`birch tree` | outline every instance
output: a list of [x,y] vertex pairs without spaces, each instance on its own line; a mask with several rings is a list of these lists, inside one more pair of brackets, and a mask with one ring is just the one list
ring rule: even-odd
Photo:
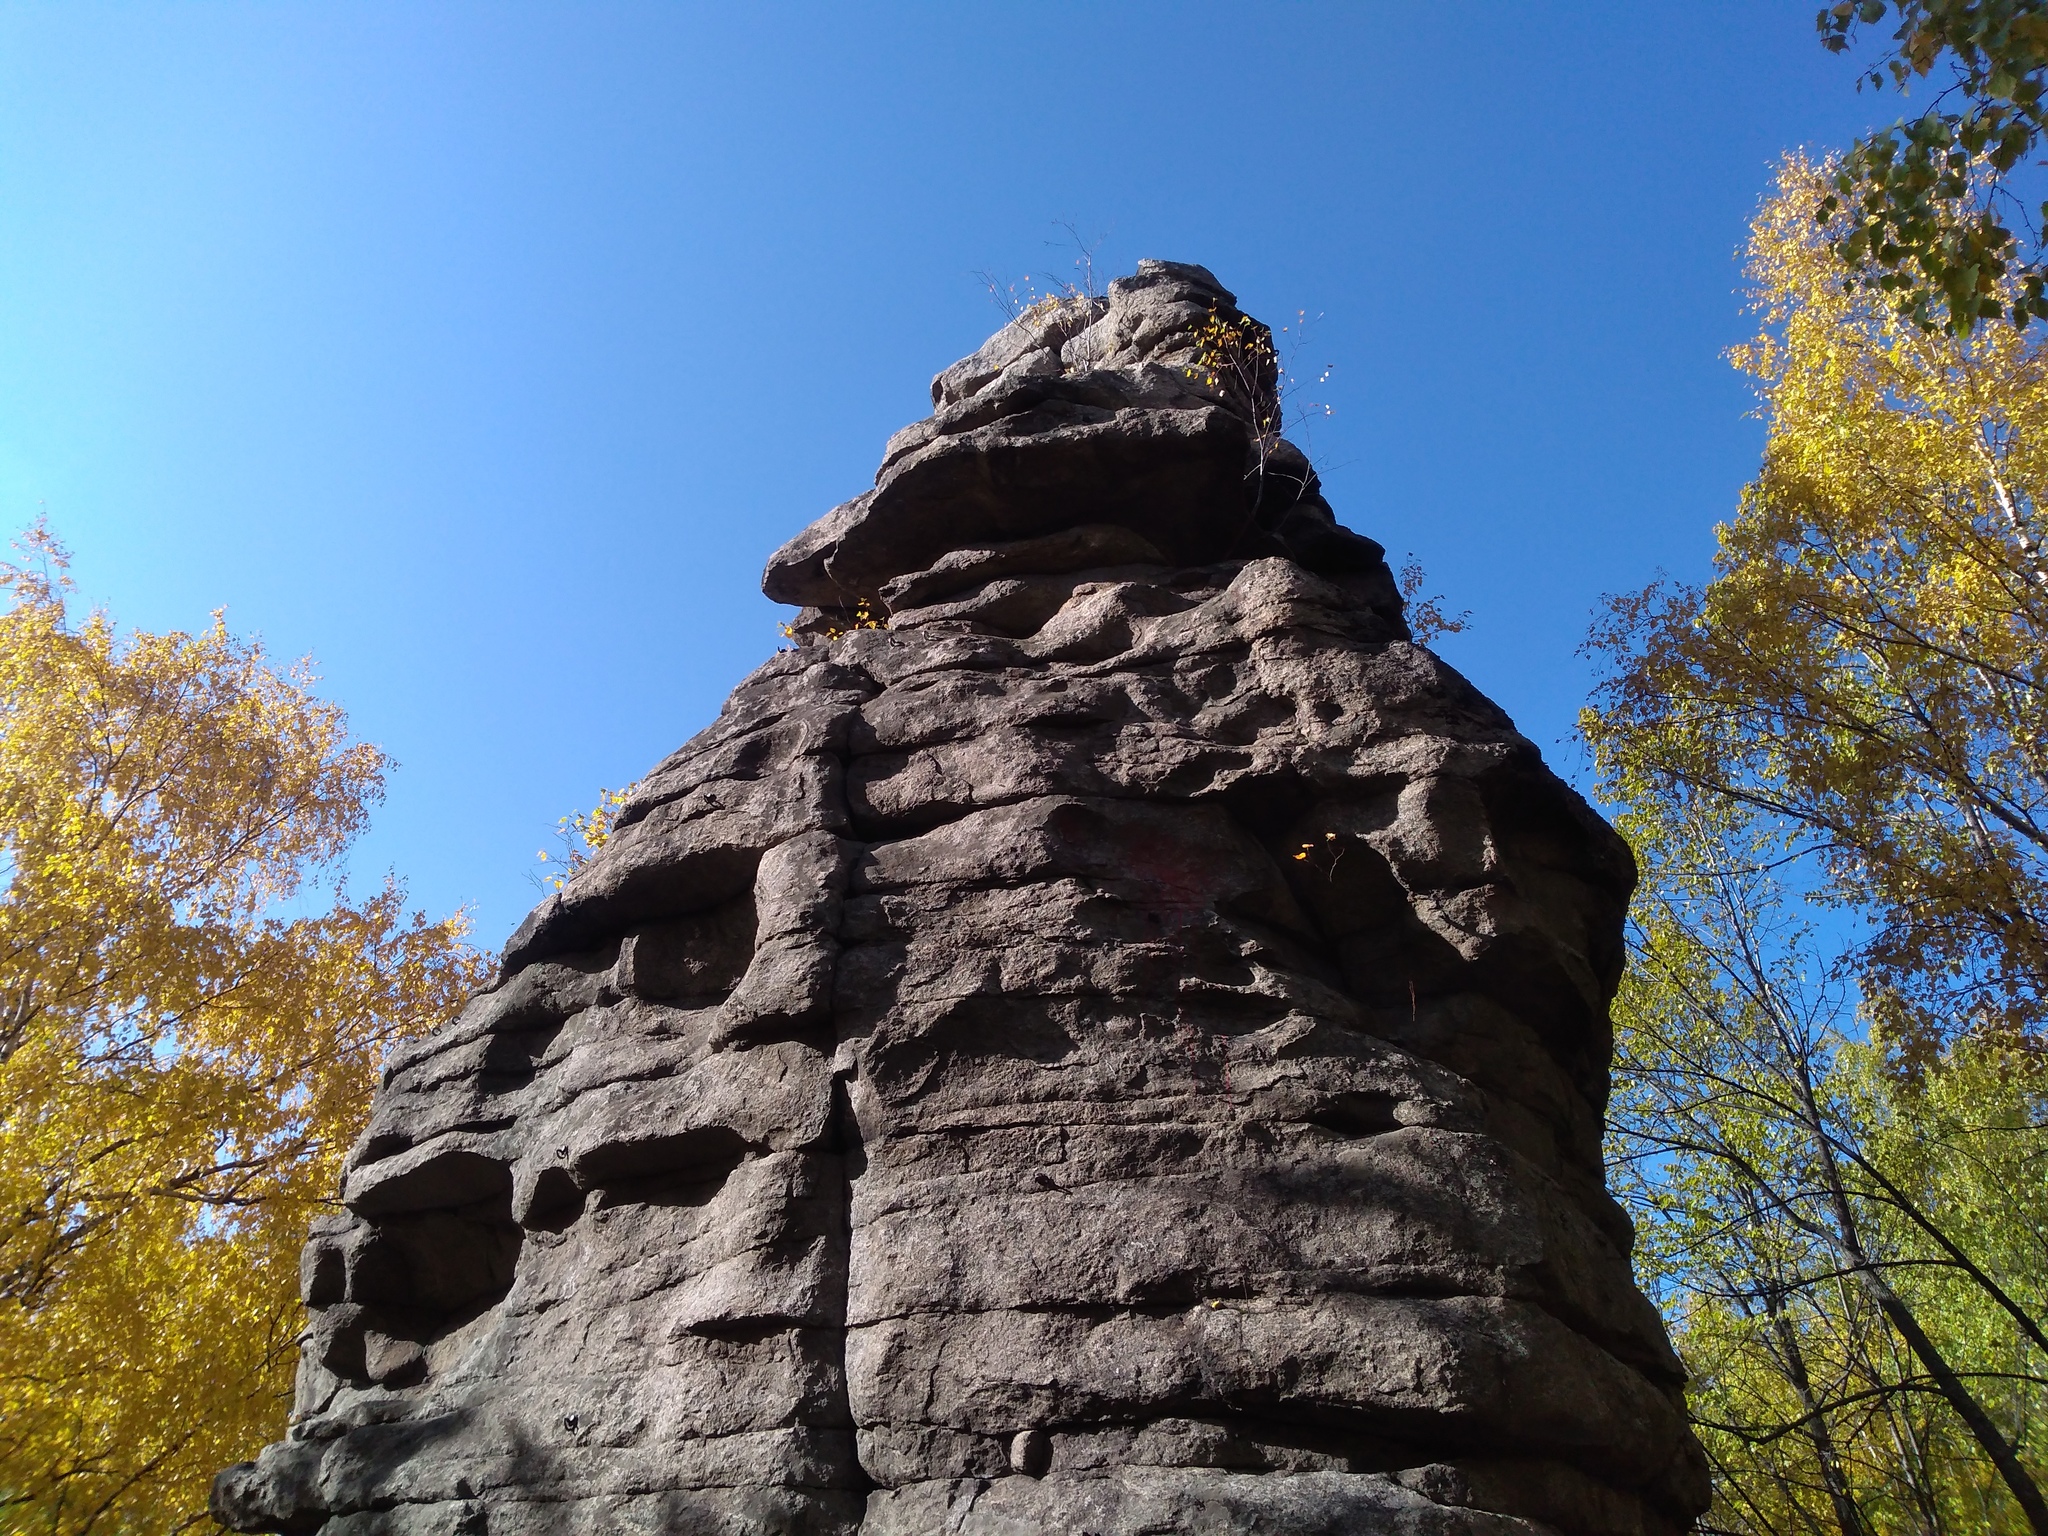
[[120,633],[105,614],[72,612],[62,550],[38,528],[0,575],[12,603],[0,616],[0,1531],[178,1531],[202,1522],[211,1472],[282,1431],[299,1328],[296,1253],[310,1216],[334,1195],[340,1156],[361,1125],[384,1045],[446,1016],[482,978],[459,917],[434,921],[409,910],[395,880],[358,895],[336,872],[381,792],[384,755],[350,736],[342,710],[317,696],[305,668],[281,668],[215,620],[199,633]]
[[1963,336],[1922,328],[1840,266],[1819,212],[1839,167],[1793,160],[1753,226],[1749,267],[1763,326],[1733,359],[1755,384],[1768,433],[1762,468],[1719,538],[1713,579],[1698,587],[1667,582],[1610,603],[1590,641],[1605,681],[1581,726],[1645,873],[1632,916],[1632,968],[1617,1009],[1619,1086],[1612,1116],[1615,1173],[1644,1226],[1641,1260],[1693,1370],[1692,1410],[1717,1468],[1717,1528],[1750,1532],[2028,1531],[2048,1536],[2041,1464],[2048,1394],[2048,1167],[2044,917],[2048,917],[2048,586],[2037,497],[2048,482],[2048,378],[2040,343],[2007,326]]

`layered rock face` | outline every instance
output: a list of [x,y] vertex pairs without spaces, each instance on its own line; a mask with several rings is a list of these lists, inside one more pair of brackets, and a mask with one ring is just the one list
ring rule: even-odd
[[935,415],[892,439],[878,482],[772,558],[765,590],[801,608],[800,637],[737,688],[718,720],[640,782],[610,843],[512,936],[498,986],[389,1062],[370,1128],[349,1157],[342,1214],[317,1226],[302,1264],[310,1317],[290,1438],[220,1477],[214,1509],[233,1529],[366,1536],[560,1533],[1360,1533],[1675,1536],[1705,1504],[1703,1466],[1681,1417],[1679,1366],[1628,1268],[1630,1225],[1602,1188],[1600,1136],[1630,854],[1493,705],[1410,637],[1379,547],[1337,525],[1304,458],[1266,429],[1272,381],[1256,327],[1203,269],[1149,261],[1107,295],[1038,308],[934,381]]

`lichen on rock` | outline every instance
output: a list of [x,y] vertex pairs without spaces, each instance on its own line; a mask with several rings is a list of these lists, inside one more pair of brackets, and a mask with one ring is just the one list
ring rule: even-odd
[[736,688],[717,721],[642,779],[603,848],[511,936],[498,983],[448,1026],[395,1054],[342,1190],[346,1213],[316,1226],[302,1264],[308,1328],[290,1437],[217,1480],[214,1512],[232,1529],[365,1536],[556,1533],[1364,1533],[1676,1536],[1705,1505],[1704,1465],[1683,1420],[1680,1367],[1629,1270],[1630,1223],[1604,1190],[1599,1146],[1630,853],[1494,706],[1410,636],[1379,546],[1337,524],[1308,462],[1190,364],[1203,325],[1245,319],[1203,268],[1148,261],[1106,295],[1036,309],[934,381],[935,415],[893,438],[876,484],[775,553],[764,590],[801,609],[800,636]]

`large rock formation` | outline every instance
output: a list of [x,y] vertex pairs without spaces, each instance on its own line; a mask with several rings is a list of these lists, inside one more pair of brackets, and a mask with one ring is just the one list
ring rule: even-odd
[[805,609],[788,648],[739,686],[716,722],[643,779],[604,850],[512,936],[497,987],[392,1059],[335,1217],[320,1222],[303,1257],[307,1333],[290,1438],[218,1480],[215,1511],[233,1529],[366,1536],[558,1533],[1494,1533],[1671,1536],[1704,1505],[1702,1464],[1681,1417],[1679,1366],[1628,1269],[1630,1225],[1603,1190],[1599,1138],[1630,854],[1492,704],[1410,637],[1379,547],[1337,526],[1303,457],[1264,428],[1273,382],[1260,331],[1203,269],[1149,261],[1107,295],[1040,307],[934,381],[935,415],[893,438],[876,484],[773,557],[765,590]]

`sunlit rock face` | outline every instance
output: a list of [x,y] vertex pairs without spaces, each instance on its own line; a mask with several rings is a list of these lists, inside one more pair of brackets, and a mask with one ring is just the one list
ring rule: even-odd
[[801,636],[737,687],[718,720],[640,781],[613,840],[511,937],[498,987],[392,1059],[335,1217],[317,1226],[302,1264],[309,1319],[290,1438],[218,1480],[215,1513],[232,1528],[344,1536],[547,1533],[1498,1533],[1668,1536],[1705,1505],[1702,1462],[1681,1418],[1679,1366],[1628,1269],[1629,1224],[1602,1188],[1600,1136],[1630,854],[1493,705],[1409,636],[1379,547],[1337,525],[1303,456],[1260,429],[1270,374],[1218,375],[1216,336],[1259,336],[1204,269],[1150,261],[1108,293],[1033,310],[934,382],[935,415],[893,438],[874,490],[825,517],[770,560],[767,593],[801,608]]

